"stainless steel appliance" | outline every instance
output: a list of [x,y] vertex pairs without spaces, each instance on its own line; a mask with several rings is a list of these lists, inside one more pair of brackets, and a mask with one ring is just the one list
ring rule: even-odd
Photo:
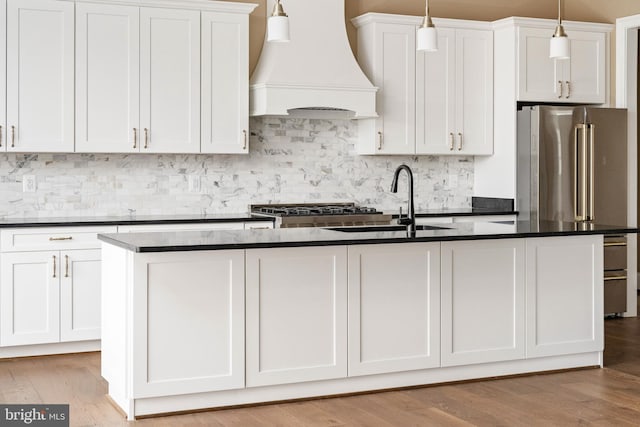
[[392,215],[379,212],[375,208],[358,206],[353,203],[315,203],[311,204],[272,204],[250,205],[250,212],[253,216],[275,218],[275,227],[280,228],[305,227],[351,226],[374,225],[387,225],[391,223]]
[[[627,110],[584,106],[534,106],[524,108],[518,112],[518,141],[517,208],[522,218],[540,219],[556,221],[584,221],[587,228],[590,221],[610,225],[627,225]],[[626,241],[625,236],[605,237],[605,313],[614,314],[626,311]]]

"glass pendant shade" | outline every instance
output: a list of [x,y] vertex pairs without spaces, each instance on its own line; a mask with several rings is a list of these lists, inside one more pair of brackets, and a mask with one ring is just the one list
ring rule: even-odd
[[417,35],[416,46],[418,51],[427,51],[432,52],[438,50],[437,41],[437,33],[435,27],[426,27],[422,26],[417,31]]
[[570,59],[570,42],[569,38],[565,35],[561,36],[555,36],[555,35],[551,38],[550,45],[550,59]]
[[280,0],[278,0],[274,6],[272,15],[268,18],[267,25],[267,41],[272,42],[290,42],[289,26],[289,22],[287,14],[284,11]]

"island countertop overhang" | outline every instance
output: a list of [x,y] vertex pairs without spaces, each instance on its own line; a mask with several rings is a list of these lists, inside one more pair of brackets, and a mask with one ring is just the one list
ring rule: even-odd
[[101,241],[138,253],[268,248],[378,244],[498,239],[585,235],[601,234],[601,235],[637,233],[639,228],[588,223],[541,221],[516,221],[507,223],[485,222],[472,223],[444,224],[439,229],[417,231],[415,236],[408,236],[405,231],[397,231],[349,233],[321,228],[305,228],[258,230],[228,230],[106,234],[97,235]]

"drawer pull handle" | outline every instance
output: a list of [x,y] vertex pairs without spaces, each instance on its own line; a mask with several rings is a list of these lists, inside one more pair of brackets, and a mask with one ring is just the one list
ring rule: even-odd
[[558,97],[559,99],[562,98],[563,87],[562,82],[563,81],[558,81],[558,93],[559,93]]
[[2,132],[3,128],[0,124],[0,147],[2,147]]
[[246,150],[247,148],[247,130],[243,130],[243,150]]
[[271,229],[271,227],[251,227],[248,229],[252,230],[256,230]]
[[458,133],[459,141],[458,147],[458,151],[461,151],[463,147],[463,137],[462,133]]
[[380,130],[378,133],[378,150],[382,150],[383,142],[383,134]]
[[67,237],[51,237],[50,236],[49,241],[64,241],[71,240],[74,238],[70,236]]
[[53,259],[53,278],[56,278],[56,257],[54,254]]
[[452,133],[449,134],[450,138],[450,142],[449,147],[450,151],[453,151],[454,149],[454,134]]
[[148,128],[144,128],[144,149],[147,149],[148,147],[148,132],[149,134]]
[[627,278],[627,276],[626,275],[622,275],[620,276],[614,276],[604,277],[604,281],[622,280],[626,280]]
[[565,98],[568,99],[570,98],[571,94],[571,86],[569,81],[565,81],[567,88],[567,94]]
[[11,138],[11,147],[14,148],[15,146],[15,126],[11,126],[12,133]]
[[133,128],[133,149],[136,149],[137,147],[137,128]]
[[65,255],[65,278],[69,277],[69,259],[68,255]]
[[604,243],[604,247],[616,247],[627,246],[627,243],[625,242],[607,242],[609,243]]

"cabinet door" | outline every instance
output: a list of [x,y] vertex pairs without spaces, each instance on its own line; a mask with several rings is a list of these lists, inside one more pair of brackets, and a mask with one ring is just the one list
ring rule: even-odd
[[559,61],[557,65],[563,65],[563,81],[564,85],[563,100],[573,103],[606,103],[606,71],[605,67],[606,61],[606,38],[604,33],[573,31],[570,32],[571,54],[571,61]]
[[59,342],[59,282],[60,266],[59,251],[43,251],[41,252],[3,253],[1,258],[0,279],[0,345],[7,346],[52,343]]
[[554,60],[549,58],[549,39],[553,33],[553,29],[527,28],[519,27],[518,32],[518,101],[543,102],[562,102],[562,82],[563,78],[562,71],[556,68],[556,62],[561,63],[566,60]]
[[239,14],[202,12],[202,153],[247,153],[249,139],[248,106],[249,59],[248,52],[248,16]]
[[61,252],[60,257],[60,341],[100,340],[101,306],[100,302],[101,286],[101,250],[77,250]]
[[416,146],[417,154],[454,154],[456,126],[455,119],[456,103],[455,96],[456,92],[455,51],[455,29],[438,28],[438,52],[417,52],[416,88],[417,92],[416,105]]
[[73,152],[74,148],[74,6],[72,2],[48,0],[8,0],[7,17],[7,123],[9,127],[7,135],[7,150],[18,152]]
[[76,7],[76,152],[139,152],[140,143],[139,120],[139,7],[105,5],[78,3]]
[[603,236],[576,236],[570,237],[527,239],[527,335],[527,357],[539,357],[596,351],[602,351],[604,347],[603,274]]
[[[6,151],[7,130],[6,129],[6,30],[0,32],[0,152]],[[0,0],[0,24],[6,29],[6,4],[6,0]]]
[[456,117],[456,154],[477,155],[493,155],[493,31],[473,30],[456,30],[456,91],[455,95]]
[[141,136],[142,152],[167,153],[195,153],[200,151],[200,11],[152,8],[140,8],[140,34]]
[[517,359],[523,359],[525,355],[524,325],[525,294],[525,247],[523,239],[451,242],[443,242],[441,249],[442,264],[441,271],[442,318],[441,361],[443,366],[451,366],[493,362]]
[[133,341],[133,383],[132,398],[173,395],[240,388],[244,387],[244,252],[240,250],[134,254],[133,326],[135,337]]
[[415,99],[416,95],[415,86],[415,64],[416,58],[415,35],[415,27],[405,25],[384,23],[376,24],[375,33],[374,71],[373,84],[379,88],[376,98],[377,111],[380,117],[376,120],[375,136],[377,140],[377,147],[376,154],[415,154]]
[[440,243],[419,243],[414,244],[357,246],[349,247],[348,321],[349,329],[349,376],[364,375],[440,367]]
[[347,377],[347,247],[307,247],[294,248],[255,249],[246,251],[246,309],[247,313],[246,336],[246,386],[251,387]]

